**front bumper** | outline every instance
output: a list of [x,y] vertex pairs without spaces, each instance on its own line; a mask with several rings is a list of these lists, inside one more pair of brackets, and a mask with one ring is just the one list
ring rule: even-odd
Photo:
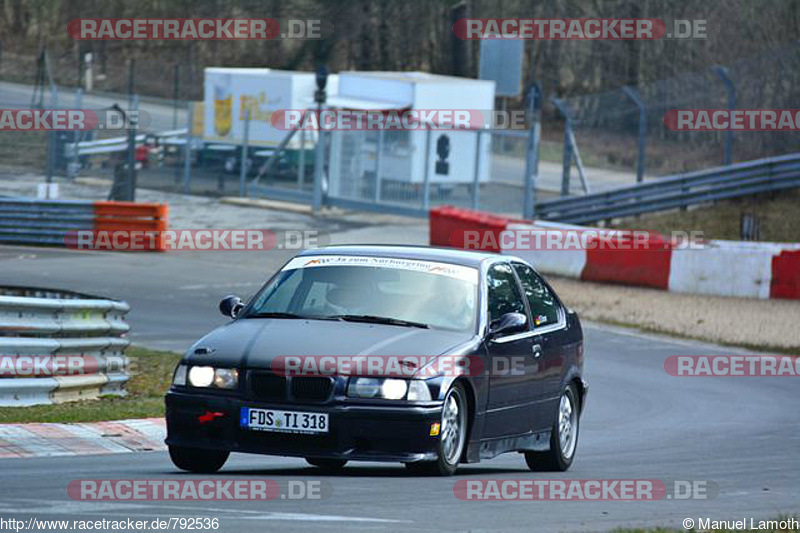
[[[336,402],[328,404],[298,403],[268,403],[227,396],[170,390],[166,397],[167,445],[271,455],[393,462],[411,462],[437,459],[439,437],[430,436],[431,424],[441,421],[441,403],[432,402],[423,407],[406,405],[369,405],[352,402]],[[239,415],[241,407],[246,407],[328,413],[330,429],[327,434],[315,435],[256,431],[239,427]],[[204,423],[197,419],[208,412],[224,414]]]

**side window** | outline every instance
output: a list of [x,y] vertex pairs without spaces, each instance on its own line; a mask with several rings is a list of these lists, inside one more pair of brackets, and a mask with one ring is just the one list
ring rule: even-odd
[[487,279],[488,287],[488,300],[489,318],[490,322],[498,318],[507,313],[516,312],[524,315],[526,312],[522,298],[517,285],[516,279],[510,266],[506,264],[499,264],[494,266],[489,270]]
[[559,309],[559,304],[551,292],[532,268],[519,263],[514,263],[514,267],[519,277],[531,310],[534,327],[556,324],[559,319],[558,313]]

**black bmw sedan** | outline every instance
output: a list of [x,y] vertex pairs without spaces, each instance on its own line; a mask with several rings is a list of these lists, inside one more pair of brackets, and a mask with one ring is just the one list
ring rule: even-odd
[[350,461],[402,462],[413,472],[451,475],[461,462],[474,463],[507,452],[522,452],[530,469],[565,471],[572,464],[576,451],[580,418],[588,388],[583,376],[583,336],[578,316],[562,304],[552,289],[528,263],[511,256],[437,248],[390,246],[337,246],[302,253],[288,262],[247,303],[231,295],[219,304],[223,314],[233,319],[196,342],[181,360],[166,398],[167,442],[175,466],[195,473],[220,470],[231,452],[303,457],[314,466],[336,471]]

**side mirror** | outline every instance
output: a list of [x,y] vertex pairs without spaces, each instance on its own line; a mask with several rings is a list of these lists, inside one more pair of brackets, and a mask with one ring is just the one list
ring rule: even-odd
[[519,333],[525,330],[527,326],[527,317],[520,313],[511,312],[513,313],[507,313],[490,323],[489,330],[489,338],[495,338],[502,335],[509,335],[515,333]]
[[231,318],[236,318],[239,312],[244,308],[244,304],[240,298],[230,294],[220,301],[219,308],[220,312],[225,316]]

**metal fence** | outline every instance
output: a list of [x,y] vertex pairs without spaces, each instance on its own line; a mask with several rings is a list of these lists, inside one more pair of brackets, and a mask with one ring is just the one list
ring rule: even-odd
[[101,395],[125,395],[124,385],[129,379],[129,362],[124,353],[130,342],[121,336],[130,329],[124,318],[130,307],[124,302],[89,298],[74,294],[48,290],[0,289],[0,357],[5,359],[23,356],[67,356],[91,359],[92,373],[69,375],[54,375],[50,372],[29,377],[0,377],[0,406],[19,406],[58,403],[77,400],[96,398]]
[[608,192],[561,199],[538,204],[537,209],[538,216],[543,219],[575,224],[581,224],[678,208],[730,198],[800,187],[800,155],[794,154],[705,170],[661,179]]
[[68,232],[79,230],[90,230],[94,228],[95,211],[93,202],[64,200],[52,201],[18,198],[0,198],[0,242],[12,244],[66,245]]
[[[793,131],[673,131],[664,126],[664,116],[672,109],[795,109],[800,97],[800,43],[760,55],[659,81],[597,93],[562,98],[552,102],[558,116],[572,128],[585,164],[590,167],[614,169],[627,176],[630,184],[645,178],[688,172],[723,164],[794,152],[800,142],[800,133]],[[592,182],[592,171],[587,175]]]
[[[323,135],[321,185],[315,190],[317,134],[300,130],[284,148],[250,142],[245,146],[204,140],[197,127],[192,102],[145,97],[131,99],[121,93],[94,93],[88,96],[77,90],[51,86],[37,94],[0,92],[0,107],[28,107],[34,95],[45,105],[106,110],[115,103],[125,109],[130,100],[148,117],[148,125],[136,134],[136,150],[132,157],[123,131],[76,135],[0,132],[0,152],[52,175],[101,177],[113,182],[136,166],[136,186],[170,191],[217,196],[259,196],[314,205],[318,195],[330,206],[425,216],[428,208],[445,203],[509,215],[531,217],[534,203],[546,202],[558,196],[582,195],[616,189],[654,178],[699,170],[723,164],[794,152],[800,140],[796,131],[764,132],[673,132],[664,127],[664,114],[671,109],[793,109],[799,99],[800,46],[795,45],[768,54],[661,81],[599,93],[554,99],[552,94],[539,98],[544,106],[540,144],[531,137],[537,122],[531,119],[529,131],[487,130],[452,133],[446,158],[438,155],[439,132],[333,132]],[[444,165],[452,166],[450,176],[436,172]],[[116,83],[113,88],[124,91],[124,84]],[[486,175],[473,170],[486,167]]]

